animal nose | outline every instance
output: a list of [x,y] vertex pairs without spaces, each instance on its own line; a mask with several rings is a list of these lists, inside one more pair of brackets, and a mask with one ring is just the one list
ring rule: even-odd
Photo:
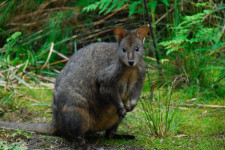
[[133,66],[134,62],[134,60],[128,60],[129,65],[132,66]]

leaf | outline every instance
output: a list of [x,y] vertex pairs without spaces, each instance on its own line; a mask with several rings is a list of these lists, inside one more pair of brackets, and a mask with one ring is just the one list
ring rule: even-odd
[[12,40],[13,39],[14,40],[18,38],[20,36],[21,36],[22,33],[20,32],[16,32],[13,34],[8,38],[7,39],[6,41],[8,42]]
[[111,4],[111,0],[102,0],[100,5],[99,8],[100,9],[99,14],[100,14],[105,11],[107,7]]
[[204,6],[209,5],[209,2],[204,2],[206,3],[196,3],[195,6],[198,7],[206,7]]
[[169,6],[168,0],[161,0],[162,2],[163,3],[167,6]]
[[121,1],[120,1],[114,11],[116,11],[120,9],[124,4],[127,0],[123,0]]
[[113,1],[113,2],[107,11],[104,13],[105,15],[112,11],[114,8],[115,10],[115,8],[117,4],[117,2]]
[[105,5],[109,2],[107,1],[112,2],[109,0],[101,0],[100,2],[99,9],[102,10],[104,5]]
[[16,32],[10,37],[13,39],[15,39],[21,35],[21,32]]
[[96,10],[99,5],[101,1],[98,1],[94,3],[87,6],[82,9],[83,12],[87,11],[85,12],[87,12],[91,11]]
[[223,70],[221,70],[221,72],[220,77],[214,82],[218,82],[224,78],[225,78],[225,69]]
[[159,61],[163,64],[167,63],[171,60],[167,59],[162,59]]
[[154,12],[157,6],[157,3],[159,3],[155,0],[148,2],[148,4],[146,5],[150,6],[151,10],[151,12]]
[[155,137],[156,136],[151,136],[151,141],[154,141]]
[[128,6],[129,8],[129,16],[130,16],[136,12],[136,8],[138,8],[136,6],[142,3],[140,2],[142,1],[137,1],[132,3]]
[[173,52],[176,51],[184,49],[184,46],[177,46],[172,48],[171,48],[167,51],[166,55],[168,55]]

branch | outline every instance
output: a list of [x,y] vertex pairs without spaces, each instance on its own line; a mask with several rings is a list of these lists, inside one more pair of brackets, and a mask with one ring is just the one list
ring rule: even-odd
[[180,105],[184,105],[190,107],[197,106],[201,107],[214,108],[225,108],[225,106],[215,105],[208,105],[204,104],[190,103],[187,103],[183,104]]

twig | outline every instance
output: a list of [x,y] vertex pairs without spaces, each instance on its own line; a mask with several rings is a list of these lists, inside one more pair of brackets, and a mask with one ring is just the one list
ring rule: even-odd
[[28,96],[23,96],[24,99],[37,103],[41,103],[41,102],[32,98],[26,97]]
[[126,8],[128,5],[125,5],[118,10],[112,13],[104,18],[93,24],[93,26],[96,26],[102,23],[106,20],[110,18],[120,11]]
[[0,73],[3,73],[7,71],[12,71],[14,69],[18,69],[24,65],[25,64],[20,64],[18,65],[14,67],[15,66],[10,66],[9,69],[4,70],[0,71]]
[[5,1],[1,3],[0,6],[0,7],[4,5],[6,2]]
[[53,50],[54,44],[52,41],[51,45],[48,57],[45,63],[41,68],[42,69],[46,66],[51,56]]
[[37,77],[42,79],[46,81],[48,81],[52,83],[55,83],[55,80],[50,79],[39,75],[37,75]]
[[182,105],[189,106],[187,107],[197,106],[202,107],[215,108],[225,108],[225,106],[215,105],[207,105],[203,104],[191,103],[183,103],[185,104],[180,104]]
[[69,60],[64,59],[62,60],[55,62],[49,64],[49,66],[55,65],[60,63],[67,62]]
[[40,5],[39,9],[43,9],[49,5],[50,4],[54,2],[57,2],[57,0],[50,0],[52,1],[48,1]]
[[46,68],[46,65],[49,60],[52,53],[53,52],[57,54],[59,56],[65,59],[56,62],[50,63],[49,66],[64,62],[66,62],[70,59],[69,58],[61,53],[60,53],[53,49],[54,43],[52,43],[51,46],[49,54],[47,59],[44,65],[41,66],[41,68],[42,70],[45,66]]
[[61,53],[60,53],[53,49],[52,52],[56,53],[58,55],[63,58],[67,60],[69,60],[69,58],[64,55]]
[[81,40],[87,40],[97,36],[98,35],[99,35],[103,34],[112,30],[113,29],[106,29],[108,30],[104,30],[93,34],[88,36]]
[[153,98],[155,86],[156,84],[153,82],[151,86],[151,88],[150,101],[153,102],[154,100],[154,98]]
[[207,55],[209,56],[215,53],[216,52],[217,52],[224,49],[225,47],[225,45],[222,46],[214,50]]
[[168,12],[168,13],[165,13],[165,14],[158,19],[155,23],[156,25],[158,23],[168,15],[169,12],[170,12],[175,8],[171,8]]
[[45,12],[49,12],[61,10],[73,10],[77,8],[73,7],[55,7],[57,8],[44,9],[40,9],[34,12],[32,12],[28,14],[22,16],[18,16],[13,19],[14,21],[21,20],[25,18],[33,17],[34,16],[40,13]]
[[157,49],[154,35],[153,31],[152,22],[149,14],[148,11],[146,0],[142,0],[144,1],[144,4],[145,8],[149,23],[149,26],[151,34],[153,40],[153,44],[154,48],[157,61],[159,71],[159,75],[163,75],[161,73],[161,68],[160,64],[159,57]]

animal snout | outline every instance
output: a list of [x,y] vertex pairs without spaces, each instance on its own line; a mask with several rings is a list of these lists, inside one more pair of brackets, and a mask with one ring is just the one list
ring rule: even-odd
[[129,65],[132,66],[134,65],[134,60],[128,60]]

